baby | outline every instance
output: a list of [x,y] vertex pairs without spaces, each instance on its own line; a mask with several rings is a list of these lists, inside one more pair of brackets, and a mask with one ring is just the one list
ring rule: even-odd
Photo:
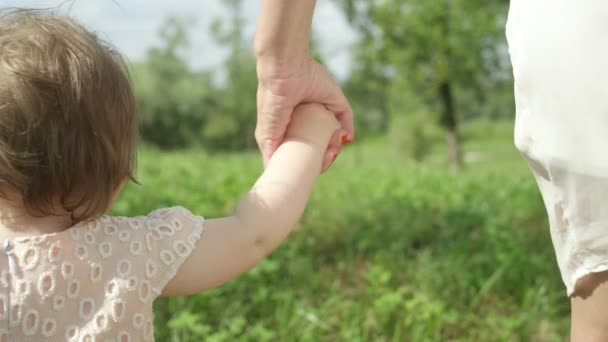
[[105,215],[127,181],[134,178],[138,124],[133,93],[122,57],[71,18],[25,10],[0,14],[0,244],[0,341],[154,341],[152,303],[159,296],[181,296],[195,294],[223,284],[255,266],[285,239],[301,215],[320,171],[323,156],[331,137],[340,127],[334,116],[321,105],[300,105],[295,111],[284,142],[276,152],[251,190],[245,194],[231,217],[205,220],[181,207],[159,209],[141,217],[111,217]]

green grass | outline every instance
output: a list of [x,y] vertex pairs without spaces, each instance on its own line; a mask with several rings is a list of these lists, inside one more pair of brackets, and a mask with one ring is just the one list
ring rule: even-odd
[[[465,170],[458,174],[447,171],[441,149],[426,164],[414,164],[384,142],[349,146],[329,173],[322,176],[297,231],[269,258],[252,271],[222,287],[196,296],[156,301],[156,335],[158,341],[513,341],[525,340],[546,341],[562,340],[567,335],[569,307],[554,258],[542,201],[525,164],[507,138],[476,138],[464,144],[470,160]],[[141,153],[138,177],[144,186],[129,185],[114,209],[114,213],[124,215],[142,214],[161,206],[182,205],[201,215],[215,217],[230,213],[240,196],[255,181],[261,169],[257,153],[214,155],[195,151],[168,153],[146,150]]]

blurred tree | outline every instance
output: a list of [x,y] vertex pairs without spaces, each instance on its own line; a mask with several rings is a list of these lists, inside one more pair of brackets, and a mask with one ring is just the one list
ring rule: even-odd
[[355,123],[358,136],[371,134],[386,133],[389,127],[389,117],[388,110],[389,94],[387,85],[389,81],[389,77],[382,72],[383,65],[379,63],[375,63],[375,58],[369,54],[370,51],[364,48],[364,42],[361,40],[359,47],[353,50],[353,69],[349,78],[344,85],[344,91],[352,105],[356,115]]
[[[255,148],[254,134],[256,119],[256,99],[257,81],[254,55],[244,34],[244,22],[241,0],[222,0],[228,16],[215,20],[209,28],[211,35],[219,46],[228,52],[221,70],[196,71],[191,68],[184,56],[190,51],[189,29],[195,25],[194,19],[169,16],[159,31],[160,44],[147,50],[145,61],[133,64],[133,78],[139,107],[142,119],[142,138],[147,142],[162,148],[180,148],[203,144],[205,148],[217,150],[231,150]],[[313,36],[311,43],[311,50],[314,57],[322,62],[317,43]]]
[[346,89],[358,94],[357,98],[366,100],[362,108],[382,113],[380,120],[395,116],[403,115],[405,110],[410,109],[403,100],[414,97],[431,112],[438,113],[438,121],[445,130],[448,147],[448,157],[451,165],[456,168],[462,168],[462,156],[458,131],[458,120],[461,111],[475,109],[469,103],[474,103],[479,107],[484,107],[489,94],[499,91],[509,91],[510,74],[503,34],[508,2],[501,0],[433,0],[422,1],[401,0],[338,0],[352,25],[360,34],[361,38],[356,48],[353,75]]
[[220,46],[224,47],[229,51],[222,70],[200,71],[193,71],[184,56],[189,51],[190,45],[188,30],[196,23],[193,19],[174,17],[169,17],[159,30],[160,46],[148,49],[145,61],[134,65],[134,80],[139,107],[142,114],[142,136],[144,140],[162,148],[179,148],[202,144],[209,149],[242,149],[254,146],[255,108],[255,93],[257,85],[254,58],[243,37],[243,20],[241,12],[241,2],[237,0],[223,1],[228,12],[228,19],[215,20],[210,28],[210,33]]
[[242,0],[222,0],[228,14],[228,19],[216,19],[211,26],[211,34],[218,44],[228,49],[228,55],[225,59],[220,91],[218,95],[220,99],[219,106],[215,112],[209,114],[209,121],[203,131],[204,138],[215,146],[221,146],[225,148],[236,149],[251,148],[255,147],[254,133],[256,120],[256,97],[257,81],[254,56],[244,35],[244,21],[242,13]]
[[187,28],[193,24],[192,20],[175,17],[169,17],[160,29],[159,36],[161,41],[160,46],[148,49],[144,62],[133,65],[133,76],[139,110],[141,114],[142,138],[146,141],[162,148],[176,148],[194,144],[199,141],[199,130],[205,123],[205,119],[200,110],[216,107],[216,92],[212,84],[212,75],[207,72],[192,72],[183,55],[189,47]]

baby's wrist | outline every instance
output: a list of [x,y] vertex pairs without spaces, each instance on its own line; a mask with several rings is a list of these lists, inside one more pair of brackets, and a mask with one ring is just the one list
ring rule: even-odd
[[330,127],[322,125],[315,126],[302,127],[298,127],[302,129],[294,129],[288,130],[286,136],[285,135],[286,140],[297,141],[304,143],[313,147],[317,149],[325,151],[330,142],[333,135],[336,130]]
[[317,104],[299,105],[294,111],[292,118],[286,133],[286,138],[290,138],[308,142],[326,148],[330,141],[334,133],[338,130],[340,126],[333,113],[329,112],[324,106]]
[[324,152],[329,144],[330,138],[324,138],[320,136],[316,137],[313,137],[309,135],[299,135],[293,134],[295,135],[287,135],[285,141],[286,142],[296,142],[304,144],[315,150],[320,152],[320,153]]

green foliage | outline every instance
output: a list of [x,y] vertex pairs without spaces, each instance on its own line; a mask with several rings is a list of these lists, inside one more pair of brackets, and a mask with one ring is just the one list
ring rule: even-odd
[[[186,298],[161,299],[155,302],[157,341],[519,341],[562,341],[568,330],[568,302],[557,270],[542,203],[533,179],[509,140],[471,140],[465,145],[465,151],[482,156],[458,175],[447,172],[442,158],[428,158],[425,163],[415,164],[400,160],[394,150],[383,144],[351,145],[340,157],[336,166],[320,179],[310,204],[296,232],[273,255],[247,274],[217,289]],[[252,154],[213,155],[197,151],[162,153],[148,148],[141,153],[138,176],[144,186],[130,184],[113,209],[115,214],[126,215],[142,214],[161,206],[184,205],[196,213],[214,217],[230,213],[241,195],[255,180],[262,168],[259,156]]]
[[[216,43],[228,51],[228,55],[224,61],[221,69],[206,71],[192,70],[184,56],[190,52],[189,30],[195,23],[193,19],[178,17],[169,17],[159,30],[160,46],[148,49],[144,62],[133,64],[133,77],[142,124],[142,137],[149,144],[166,149],[203,146],[209,150],[239,150],[255,148],[254,134],[256,119],[256,101],[257,79],[254,57],[244,33],[244,20],[241,11],[241,0],[228,0],[223,2],[229,18],[215,20],[210,26],[209,30]],[[313,36],[310,47],[314,58],[322,62],[317,43]]]
[[438,145],[444,143],[444,136],[440,128],[429,119],[432,113],[419,109],[406,116],[395,117],[391,124],[390,136],[393,147],[397,149],[401,156],[405,156],[413,159],[417,161],[424,161],[434,149]]
[[[439,114],[446,114],[446,104],[441,95],[441,87],[447,85],[452,89],[455,102],[455,117],[462,119],[485,117],[496,118],[509,118],[513,115],[512,80],[504,36],[504,27],[508,3],[504,1],[435,0],[427,1],[397,0],[377,1],[357,0],[339,0],[353,27],[361,34],[353,52],[354,68],[353,73],[345,88],[355,108],[361,128],[361,133],[382,133],[390,130],[389,123],[397,117],[406,116],[421,110],[437,114],[426,117],[432,124],[447,123]],[[417,97],[415,108],[394,104],[401,104],[409,92]]]
[[482,118],[467,122],[462,128],[462,135],[464,140],[483,141],[509,141],[513,139],[514,129],[514,125],[512,121],[503,120],[499,121],[488,118]]
[[256,120],[256,98],[257,80],[254,57],[247,45],[243,32],[244,21],[242,16],[240,0],[224,1],[230,14],[227,27],[221,21],[216,21],[212,26],[212,31],[217,42],[229,49],[229,54],[224,63],[224,70],[225,74],[224,85],[218,94],[218,109],[210,115],[209,121],[203,132],[203,136],[211,146],[233,149],[241,149],[255,147],[254,133]]
[[[358,138],[401,131],[411,134],[401,126],[414,122],[412,136],[402,138],[408,146],[426,146],[427,134],[419,129],[440,123],[443,104],[438,90],[442,83],[448,82],[454,93],[456,116],[465,121],[481,118],[498,119],[511,118],[513,111],[512,89],[513,83],[506,52],[503,30],[507,4],[498,0],[486,1],[439,0],[425,1],[395,0],[380,1],[339,0],[354,28],[360,33],[352,52],[353,72],[343,86],[355,110]],[[148,51],[144,60],[133,66],[133,77],[142,120],[142,139],[155,146],[168,149],[202,146],[210,150],[241,150],[255,147],[254,134],[256,106],[255,95],[257,84],[254,59],[249,40],[243,33],[244,22],[240,0],[223,1],[227,16],[213,22],[209,30],[216,43],[229,52],[222,66],[213,70],[193,70],[184,59],[190,51],[190,33],[195,21],[189,18],[169,17],[159,32],[160,44]],[[314,34],[311,41],[311,50],[316,60],[323,62]],[[408,154],[415,157],[426,153],[414,147],[418,152]]]
[[191,146],[204,146],[209,149],[242,149],[254,146],[255,110],[255,95],[257,84],[254,58],[243,35],[243,20],[240,11],[240,1],[227,1],[226,4],[230,19],[225,26],[221,21],[215,21],[210,30],[219,45],[228,47],[229,54],[224,63],[223,74],[209,71],[196,71],[191,69],[183,55],[189,51],[188,28],[194,24],[192,20],[170,16],[159,32],[161,43],[159,47],[149,49],[145,61],[134,66],[134,80],[137,98],[142,119],[142,136],[145,141],[162,148],[177,148]]
[[[244,276],[217,289],[186,298],[159,299],[155,304],[157,341],[509,341],[516,340],[559,341],[566,335],[568,308],[551,247],[543,205],[532,177],[511,144],[512,122],[498,123],[494,120],[512,117],[512,82],[502,35],[507,3],[502,1],[431,0],[427,1],[395,0],[379,1],[343,0],[339,1],[361,37],[353,51],[354,71],[344,87],[356,110],[358,135],[384,135],[367,144],[349,147],[340,157],[337,165],[321,179],[298,229],[280,249]],[[252,148],[255,119],[255,64],[242,30],[241,0],[226,0],[228,21],[214,23],[210,29],[217,42],[229,51],[221,72],[192,70],[183,58],[189,47],[187,19],[169,18],[160,33],[161,45],[149,51],[145,61],[134,66],[134,79],[143,121],[143,139],[160,148],[194,147],[189,151],[161,152],[152,146],[142,150],[138,178],[144,186],[130,184],[114,208],[115,215],[139,215],[161,206],[184,205],[196,213],[214,217],[230,214],[241,194],[254,182],[262,168],[258,155],[230,153],[216,154],[218,150]],[[465,159],[472,167],[457,175],[446,170],[438,125],[443,107],[438,89],[447,82],[452,86],[457,117],[464,120]],[[403,159],[404,154],[424,163],[413,163]]]
[[215,94],[211,81],[211,73],[193,73],[181,54],[187,50],[189,42],[187,35],[188,22],[171,16],[160,31],[161,41],[161,47],[149,49],[146,62],[133,65],[133,78],[141,119],[143,139],[158,146],[172,148],[195,144],[199,139],[200,134],[199,130],[205,123],[205,118],[200,109],[213,107]]

